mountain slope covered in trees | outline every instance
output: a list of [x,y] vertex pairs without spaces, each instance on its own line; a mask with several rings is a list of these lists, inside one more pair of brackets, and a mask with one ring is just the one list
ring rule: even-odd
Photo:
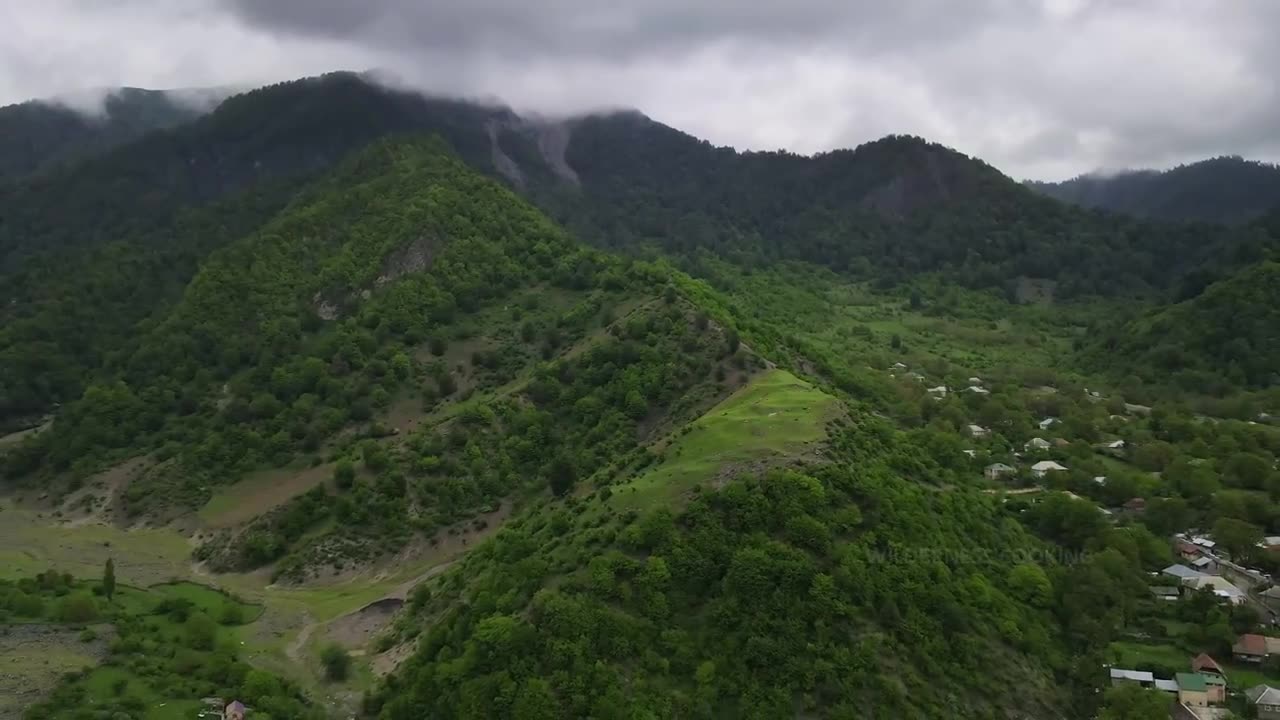
[[1255,248],[1268,240],[1254,228],[1193,227],[1148,223],[1082,210],[1038,196],[980,161],[913,137],[892,137],[811,157],[782,153],[741,153],[709,144],[632,112],[583,119],[573,124],[566,158],[580,180],[576,192],[534,197],[577,235],[599,244],[629,251],[646,246],[687,259],[694,269],[698,253],[712,252],[746,263],[766,264],[781,259],[805,260],[882,283],[897,282],[920,273],[939,272],[969,287],[1012,289],[1021,278],[1051,281],[1060,299],[1088,295],[1135,296],[1172,289],[1189,270],[1230,264],[1241,248]]
[[[209,254],[175,306],[147,327],[135,349],[110,358],[102,378],[60,411],[53,426],[6,455],[10,474],[48,487],[145,452],[159,461],[124,491],[124,510],[157,521],[173,510],[189,512],[245,472],[310,454],[332,467],[332,480],[206,544],[200,556],[218,571],[271,565],[278,581],[304,581],[318,568],[376,561],[455,522],[515,502],[522,518],[453,578],[457,593],[417,596],[418,613],[445,613],[420,653],[368,705],[388,717],[513,717],[615,716],[641,706],[655,716],[773,716],[791,707],[835,717],[869,703],[884,718],[952,709],[961,718],[1018,710],[1054,717],[1066,698],[1053,676],[1072,673],[1071,653],[1097,652],[1097,637],[1072,640],[1054,624],[1058,605],[1076,603],[1069,569],[1009,568],[1002,563],[884,562],[884,553],[909,552],[925,516],[942,543],[960,540],[993,556],[1040,547],[1014,519],[998,520],[995,500],[974,492],[939,493],[919,486],[941,470],[911,458],[892,429],[870,418],[815,417],[824,440],[805,455],[773,460],[809,468],[748,477],[771,461],[697,475],[686,491],[646,491],[646,470],[686,460],[680,438],[704,431],[689,424],[765,368],[716,307],[705,307],[678,273],[581,248],[517,196],[466,168],[438,140],[377,142],[307,189],[263,226]],[[420,425],[399,434],[371,420],[406,393],[421,403]],[[1033,691],[1017,698],[992,695],[983,678],[1014,676]],[[1124,578],[1138,568],[1122,560],[1108,571]]]
[[386,135],[419,131],[439,134],[466,163],[520,190],[582,240],[634,256],[666,255],[697,275],[708,253],[756,267],[782,259],[810,261],[886,287],[921,273],[938,273],[970,287],[999,289],[1013,299],[1030,280],[1060,299],[1085,295],[1128,296],[1183,292],[1186,274],[1220,274],[1260,256],[1268,236],[1256,226],[1234,229],[1155,225],[1085,212],[1039,197],[979,161],[915,138],[896,137],[812,157],[775,153],[742,153],[710,145],[634,113],[618,113],[552,122],[522,119],[506,109],[383,89],[355,74],[341,73],[268,87],[232,98],[206,117],[0,192],[0,291],[9,300],[0,311],[0,427],[31,425],[54,404],[74,398],[99,372],[108,355],[135,342],[138,324],[170,305],[208,253],[266,221],[303,182],[350,152]]
[[1220,392],[1231,386],[1267,388],[1280,383],[1280,276],[1280,263],[1267,260],[1211,285],[1194,299],[1159,309],[1137,319],[1107,329],[1091,348],[1097,362],[1151,382],[1168,382],[1188,390],[1217,388]]
[[1214,158],[1162,171],[1127,171],[1103,175],[1084,175],[1061,182],[1027,182],[1031,189],[1067,203],[1157,220],[1238,223],[1252,220],[1280,205],[1280,168],[1273,164],[1251,161],[1232,156]]
[[[718,149],[632,112],[551,122],[521,119],[508,110],[396,93],[343,73],[233,97],[208,117],[6,189],[0,197],[0,378],[6,421],[50,414],[42,432],[3,437],[4,488],[37,505],[55,535],[95,522],[177,536],[181,566],[211,582],[224,577],[304,607],[404,608],[387,633],[311,622],[242,633],[221,658],[183,652],[181,637],[154,658],[171,688],[185,672],[251,703],[299,692],[223,671],[239,654],[314,681],[315,636],[357,637],[359,672],[345,685],[299,686],[326,700],[358,687],[368,716],[388,718],[1093,717],[1117,644],[1167,617],[1148,593],[1148,574],[1171,560],[1164,536],[1191,523],[1275,527],[1273,465],[1280,441],[1259,425],[1169,422],[1182,408],[1161,377],[1170,342],[1185,350],[1183,385],[1265,394],[1272,348],[1275,275],[1265,221],[1238,229],[1154,224],[1067,206],[1032,193],[980,162],[917,138],[895,137],[812,157]],[[1174,399],[1149,417],[1129,413],[1118,393],[1104,399],[1078,359],[1104,342],[1133,366],[1105,365],[1101,377],[1140,373],[1121,393]],[[37,717],[75,717],[78,702],[110,689],[71,676]],[[1052,458],[1071,466],[1055,476],[983,478],[987,464]],[[1216,614],[1201,634],[1215,645],[1258,619]],[[1030,280],[1043,284],[1062,304],[1009,303]],[[430,570],[381,585],[385,573],[427,557]],[[1150,501],[1145,517],[1100,512],[1135,497]],[[1095,449],[1115,436],[1134,445],[1133,462]],[[1217,500],[1202,473],[1226,477]],[[1096,321],[1129,318],[1120,330]]]
[[52,101],[31,101],[0,108],[0,183],[50,171],[130,142],[154,130],[169,128],[191,121],[202,113],[194,96],[198,91],[156,91],[133,88],[120,88],[106,94],[99,109],[77,109]]

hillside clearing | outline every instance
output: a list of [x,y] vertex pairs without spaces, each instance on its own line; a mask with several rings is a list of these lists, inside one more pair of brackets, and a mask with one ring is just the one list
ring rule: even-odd
[[298,470],[282,469],[256,473],[238,482],[219,490],[198,512],[198,517],[208,526],[214,528],[232,527],[249,521],[303,493],[308,491],[332,477],[334,465],[329,463]]
[[715,478],[727,469],[736,469],[745,464],[766,464],[798,456],[826,437],[824,425],[838,407],[837,400],[785,370],[773,369],[763,373],[717,405],[670,440],[665,449],[663,462],[634,480],[616,488],[613,495],[619,506],[646,507],[676,499],[697,485]]

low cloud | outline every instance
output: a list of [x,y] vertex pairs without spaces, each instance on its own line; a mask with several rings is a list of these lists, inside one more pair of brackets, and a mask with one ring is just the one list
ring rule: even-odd
[[47,0],[0,12],[18,37],[0,47],[0,100],[15,100],[73,87],[124,84],[175,87],[269,82],[336,69],[384,68],[409,86],[432,92],[503,99],[519,109],[559,115],[605,107],[630,107],[721,145],[811,152],[864,142],[889,133],[916,133],[982,158],[1016,177],[1061,178],[1099,167],[1161,167],[1221,153],[1280,160],[1278,73],[1280,46],[1270,35],[1280,24],[1280,3],[1261,0],[1208,3],[1192,0],[978,0],[962,3],[934,0],[862,3],[827,0],[681,2],[677,0],[549,0],[533,3],[498,0],[152,0]]

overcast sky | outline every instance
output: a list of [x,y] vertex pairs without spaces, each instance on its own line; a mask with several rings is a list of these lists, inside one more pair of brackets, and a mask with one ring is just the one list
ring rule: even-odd
[[1017,178],[1059,179],[1096,168],[1161,167],[1223,153],[1280,161],[1280,0],[623,0],[16,0],[0,3],[0,104],[91,88],[124,85],[158,88],[260,84],[333,70],[384,68],[416,87],[438,92],[500,98],[518,108],[556,114],[623,105],[721,145],[808,152],[861,143],[890,133],[915,133],[984,159]]

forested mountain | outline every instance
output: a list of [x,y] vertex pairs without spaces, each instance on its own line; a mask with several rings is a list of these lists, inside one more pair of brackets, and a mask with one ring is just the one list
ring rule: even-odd
[[697,254],[710,251],[749,264],[785,259],[806,260],[888,284],[922,272],[942,271],[970,287],[1014,288],[1021,277],[1052,281],[1060,298],[1092,294],[1129,296],[1170,288],[1190,269],[1229,263],[1237,252],[1253,253],[1268,240],[1252,229],[1156,225],[1078,210],[1037,196],[981,162],[913,137],[894,137],[810,157],[781,153],[741,153],[713,146],[631,112],[574,121],[566,158],[579,180],[577,192],[533,196],[578,235],[609,247],[628,249],[648,246],[696,262]]
[[[108,356],[99,379],[61,409],[52,427],[6,454],[7,472],[23,486],[56,487],[141,454],[154,460],[118,497],[120,516],[158,521],[191,512],[247,471],[307,457],[333,479],[209,538],[196,555],[216,571],[271,566],[276,582],[301,582],[328,568],[376,562],[408,544],[506,504],[524,512],[453,577],[451,594],[417,593],[412,618],[436,617],[414,658],[366,702],[367,711],[386,718],[435,717],[631,717],[638,708],[656,717],[776,716],[794,711],[837,717],[871,706],[879,717],[987,717],[1015,712],[1055,718],[1087,677],[1126,606],[1119,589],[1141,580],[1139,567],[1113,549],[1081,565],[1006,565],[997,558],[1036,555],[1044,545],[990,496],[926,488],[955,472],[912,450],[905,435],[869,414],[851,422],[837,399],[769,364],[744,345],[705,287],[661,265],[638,264],[580,246],[515,194],[467,168],[438,140],[380,140],[308,185],[261,226],[209,253],[177,301],[141,327],[135,343]],[[733,430],[720,418],[745,412],[767,423],[780,412],[754,409],[760,403],[785,409],[786,433],[800,423],[820,441],[719,471],[724,492],[701,497],[703,474],[678,467],[707,460],[700,445]],[[979,555],[956,565],[942,558],[884,562],[938,545],[962,544]],[[374,421],[409,395],[419,424],[399,432]],[[73,681],[43,712],[94,691]],[[793,411],[776,395],[735,395],[761,386],[800,399]],[[233,685],[251,699],[268,696],[245,679]],[[1026,690],[1014,695],[997,692],[1010,677]],[[750,435],[713,452],[743,452]]]
[[1280,167],[1273,164],[1246,160],[1237,156],[1210,159],[1162,171],[1142,170],[1093,175],[1088,174],[1060,182],[1026,182],[1033,190],[1064,202],[1157,220],[1238,223],[1249,221],[1280,205]]
[[0,188],[0,277],[0,295],[7,300],[0,313],[0,427],[25,422],[54,403],[78,396],[87,378],[113,350],[133,340],[134,325],[173,302],[208,252],[246,233],[276,212],[299,184],[331,166],[348,153],[384,136],[424,130],[439,134],[472,165],[492,169],[489,122],[510,117],[502,110],[384,90],[346,72],[264,88],[226,101],[212,113],[187,125],[152,135],[79,164],[24,183]]
[[181,95],[194,95],[195,91],[157,91],[134,88],[120,88],[105,94],[100,111],[74,109],[54,101],[31,101],[0,108],[0,183],[52,170],[75,161],[85,159],[138,138],[153,130],[170,128],[190,121],[203,113],[198,104],[186,100]]
[[1210,285],[1193,299],[1156,310],[1144,317],[1109,328],[1096,340],[1092,349],[1098,363],[1155,383],[1168,382],[1189,390],[1224,390],[1234,385],[1265,389],[1280,384],[1280,286],[1280,263],[1267,260]]
[[[1173,605],[1150,599],[1150,574],[1171,561],[1165,534],[1214,523],[1243,558],[1264,528],[1280,533],[1278,435],[1243,422],[1198,425],[1178,419],[1184,394],[1246,395],[1242,409],[1274,398],[1277,267],[1271,217],[1239,227],[1154,223],[1071,206],[1034,193],[981,162],[919,138],[896,136],[812,157],[720,149],[631,111],[547,122],[495,107],[395,92],[344,72],[233,96],[207,116],[0,188],[0,425],[37,429],[0,437],[3,489],[39,511],[5,505],[5,526],[34,515],[61,545],[86,526],[95,552],[122,538],[176,539],[179,573],[254,589],[272,622],[220,632],[188,604],[111,606],[124,630],[98,670],[69,674],[29,718],[76,718],[87,703],[103,714],[205,696],[240,697],[274,717],[358,713],[381,718],[961,718],[1098,716],[1104,675],[1122,642],[1181,626],[1219,653],[1260,618],[1205,609],[1199,624],[1172,617],[1200,600]],[[0,587],[0,622],[48,620],[43,597],[90,595],[85,583],[48,572]],[[393,624],[333,626],[341,612],[402,607]],[[1131,459],[1097,449],[1115,437],[1137,446]],[[1089,390],[1098,378],[1125,378],[1110,398]],[[1105,509],[1149,497],[1147,515]],[[1049,458],[1070,464],[1048,478],[1032,469]],[[1171,398],[1145,415],[1124,402]],[[1063,303],[1022,303],[1025,287]],[[1203,477],[1222,475],[1220,503]],[[313,632],[348,646],[309,645]],[[262,673],[296,673],[297,687]]]
[[587,242],[633,255],[660,252],[697,274],[700,258],[708,253],[757,267],[780,259],[807,260],[889,287],[918,273],[940,272],[972,288],[998,288],[1016,298],[1029,280],[1059,299],[1091,294],[1129,296],[1182,290],[1187,271],[1223,272],[1262,255],[1268,237],[1258,229],[1154,225],[1078,210],[1035,195],[979,161],[915,138],[895,137],[812,157],[719,149],[631,111],[552,122],[521,119],[506,109],[388,90],[351,73],[341,73],[272,86],[231,98],[205,117],[0,192],[0,291],[9,301],[0,312],[0,426],[29,422],[51,404],[75,397],[113,349],[131,340],[134,325],[174,300],[205,254],[259,223],[279,208],[295,187],[351,151],[387,135],[419,131],[439,134],[468,164],[517,188]]

